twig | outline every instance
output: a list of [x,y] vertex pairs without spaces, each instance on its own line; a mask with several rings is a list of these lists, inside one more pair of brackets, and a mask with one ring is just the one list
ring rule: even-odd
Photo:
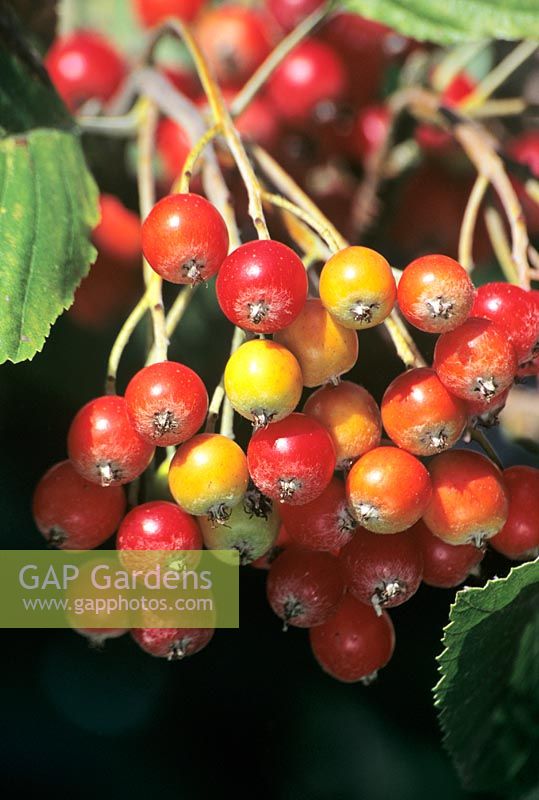
[[461,225],[459,240],[458,255],[459,262],[469,273],[473,268],[474,264],[473,259],[473,239],[479,210],[489,184],[488,178],[480,173],[475,181],[466,206]]
[[488,234],[496,257],[507,280],[511,283],[518,283],[518,276],[512,256],[510,246],[506,234],[503,222],[498,212],[494,207],[490,206],[485,210],[484,217]]
[[503,464],[495,449],[482,431],[476,428],[472,428],[470,431],[470,438],[478,443],[491,460],[503,471]]
[[133,309],[125,321],[117,336],[109,355],[105,390],[107,394],[116,394],[116,379],[120,361],[123,353],[129,341],[137,326],[149,308],[150,298],[150,292],[147,290]]
[[262,196],[264,200],[273,205],[289,212],[299,219],[306,223],[326,244],[330,250],[334,252],[339,249],[339,242],[335,240],[331,230],[326,227],[322,227],[317,219],[294,203],[280,195],[264,191]]
[[507,79],[518,67],[534,53],[538,45],[537,41],[523,41],[516,46],[502,61],[498,63],[476,87],[462,102],[460,107],[465,112],[472,108],[481,106]]
[[171,193],[185,193],[189,191],[190,181],[193,175],[195,165],[205,149],[219,133],[220,129],[218,125],[214,125],[203,134],[193,146],[188,154],[183,166],[182,171],[179,177],[172,186]]

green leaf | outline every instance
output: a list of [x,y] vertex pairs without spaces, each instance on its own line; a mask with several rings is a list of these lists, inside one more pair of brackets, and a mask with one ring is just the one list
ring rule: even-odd
[[405,35],[418,39],[444,44],[493,38],[510,40],[539,38],[539,17],[537,0],[344,0],[344,8],[384,23]]
[[538,754],[539,750],[539,560],[513,568],[506,578],[489,581],[484,588],[470,588],[459,592],[450,613],[450,622],[445,631],[443,642],[445,649],[439,659],[441,678],[434,691],[445,743],[467,789],[479,791],[490,791],[516,798],[533,797],[539,788]]

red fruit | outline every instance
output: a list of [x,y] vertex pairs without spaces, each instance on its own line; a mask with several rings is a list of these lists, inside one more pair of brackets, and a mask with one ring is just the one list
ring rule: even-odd
[[33,514],[36,525],[47,541],[49,545],[63,549],[91,549],[100,545],[114,533],[123,517],[126,505],[124,490],[119,486],[104,488],[86,480],[77,473],[70,461],[66,460],[51,467],[40,480],[36,487],[33,498]]
[[267,0],[266,5],[268,10],[286,33],[296,27],[302,20],[308,16],[323,4],[323,0]]
[[100,330],[128,312],[136,302],[141,293],[142,285],[140,270],[126,269],[124,264],[99,253],[96,261],[92,266],[89,273],[76,290],[73,305],[68,309],[67,313],[72,322],[81,327],[93,330]]
[[317,421],[301,413],[293,413],[286,418],[254,433],[249,443],[247,454],[249,471],[254,482],[261,492],[271,498],[294,505],[302,505],[311,501],[320,495],[329,483],[335,468],[335,450],[329,434]]
[[313,39],[304,41],[286,57],[268,81],[268,95],[278,115],[284,120],[295,123],[307,122],[322,104],[333,103],[341,98],[345,91],[347,80],[346,71],[337,52],[322,42]]
[[[507,154],[517,162],[527,166],[535,178],[539,178],[539,133],[535,130],[530,130],[522,133],[510,142],[507,147]],[[515,178],[512,182],[517,192],[524,211],[529,231],[534,235],[539,232],[539,204],[530,197],[521,181]]]
[[443,91],[441,97],[441,102],[445,105],[451,107],[459,106],[476,88],[476,82],[464,71],[457,74]]
[[350,594],[346,594],[335,614],[325,623],[310,630],[309,635],[311,647],[316,660],[325,672],[342,682],[371,681],[376,675],[377,671],[388,663],[394,651],[395,641],[394,629],[389,616],[385,611],[379,617],[371,606],[361,603]]
[[189,23],[197,14],[203,5],[205,0],[134,0],[135,8],[142,24],[146,27],[152,27],[164,21],[169,17],[175,17]]
[[495,426],[499,423],[498,416],[505,406],[511,389],[511,387],[509,387],[494,398],[486,400],[480,397],[471,401],[465,401],[467,412],[470,422],[474,427],[481,426],[487,428]]
[[464,582],[474,569],[482,560],[485,554],[485,550],[470,544],[455,545],[446,543],[438,537],[433,535],[423,522],[419,521],[407,534],[414,537],[416,546],[419,550],[423,559],[423,582],[437,588],[452,588]]
[[45,66],[56,89],[71,111],[75,111],[89,99],[108,100],[116,91],[125,75],[126,67],[124,60],[104,37],[92,31],[77,31],[66,36],[57,38],[45,57]]
[[490,543],[494,549],[509,558],[518,560],[535,558],[539,553],[539,470],[531,467],[523,466],[515,466],[504,470],[503,475],[509,499],[509,511],[507,520],[500,532],[491,539]]
[[160,159],[164,175],[163,176],[164,183],[168,188],[181,173],[186,159],[191,149],[191,144],[189,136],[184,128],[169,118],[162,118],[158,124],[156,134],[156,149]]
[[472,401],[478,398],[490,401],[511,385],[517,370],[517,357],[513,347],[504,331],[488,320],[471,317],[458,328],[442,335],[437,342],[434,354],[434,367],[441,381],[450,392],[462,399]]
[[284,631],[290,625],[301,627],[312,627],[322,624],[334,614],[342,598],[345,588],[340,563],[336,558],[328,553],[302,550],[289,546],[272,564],[269,571],[266,588],[268,600],[273,610],[284,622]]
[[358,529],[351,540],[343,549],[340,555],[348,591],[363,603],[372,604],[379,615],[383,608],[396,606],[406,602],[417,590],[422,580],[423,568],[421,553],[411,533],[397,533],[391,536],[380,536],[362,529]]
[[344,484],[339,478],[333,477],[328,485],[316,499],[309,503],[297,507],[284,502],[279,508],[279,512],[291,540],[297,546],[314,550],[331,551],[338,550],[350,541],[357,523],[348,509]]
[[260,240],[241,245],[223,261],[216,283],[216,289],[219,305],[230,321],[242,328],[260,333],[271,333],[287,326],[299,315],[305,304],[308,287],[307,278],[303,264],[297,255],[286,245],[270,240]]
[[229,238],[225,222],[215,207],[204,198],[195,193],[167,195],[155,205],[143,224],[142,231],[142,248],[146,258],[154,270],[166,280],[181,284],[195,284],[206,280],[218,271],[228,251]]
[[78,411],[69,428],[67,444],[69,457],[74,467],[81,476],[92,482],[106,486],[128,483],[141,474],[149,464],[154,454],[154,447],[143,440],[130,424],[124,397],[110,396],[99,397],[89,402]]
[[137,265],[141,256],[141,223],[138,215],[126,208],[116,196],[105,194],[100,194],[100,201],[101,221],[92,233],[92,241],[101,254],[120,264]]
[[462,434],[467,422],[467,410],[465,402],[450,394],[432,369],[419,368],[410,370],[398,376],[389,386],[384,395],[381,406],[382,422],[388,435],[399,446],[418,456],[429,456],[453,446]]
[[431,489],[429,475],[422,463],[408,452],[392,447],[376,447],[363,455],[352,467],[347,478],[346,489],[351,510],[362,526],[375,533],[386,534],[393,534],[411,527],[423,515],[431,496]]
[[539,351],[539,305],[535,300],[533,292],[528,292],[518,286],[500,282],[496,282],[483,285],[478,288],[475,301],[471,312],[473,316],[488,319],[504,330],[507,338],[513,346],[520,364],[531,360]]
[[391,119],[391,115],[387,106],[383,104],[377,104],[368,106],[360,110],[354,122],[353,132],[351,136],[351,151],[360,161],[364,161],[380,149],[387,137]]
[[153,445],[166,446],[176,445],[189,439],[199,430],[205,419],[208,408],[208,396],[204,384],[198,375],[188,367],[176,362],[167,361],[150,365],[139,371],[130,381],[125,392],[126,407],[132,425],[143,439]]
[[398,303],[403,314],[410,323],[421,330],[432,333],[442,333],[452,330],[462,324],[468,317],[473,306],[475,292],[473,284],[463,267],[451,258],[441,255],[428,255],[417,259],[409,264],[404,271],[398,285]]
[[273,149],[278,141],[281,130],[280,122],[274,113],[270,103],[264,96],[256,96],[249,104],[245,110],[236,118],[235,123],[238,130],[244,139],[254,142],[269,150]]
[[251,562],[250,566],[260,569],[269,570],[273,562],[290,544],[290,538],[286,530],[285,526],[281,523],[277,537],[272,547],[261,557]]
[[151,501],[135,507],[126,515],[118,531],[116,546],[118,550],[156,550],[160,551],[201,550],[203,545],[202,540],[202,535],[197,524],[193,518],[173,503],[165,501]]
[[203,629],[197,628],[174,629],[168,628],[140,628],[132,630],[132,635],[137,644],[147,653],[154,656],[166,658],[170,661],[179,660],[195,654],[207,646],[214,634],[214,628]]

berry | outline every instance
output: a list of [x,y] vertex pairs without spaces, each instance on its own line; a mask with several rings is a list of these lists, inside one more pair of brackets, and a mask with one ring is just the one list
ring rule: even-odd
[[387,433],[398,446],[418,456],[429,456],[453,446],[462,434],[467,422],[467,408],[465,402],[450,394],[432,369],[418,368],[401,374],[389,385],[383,397],[381,406],[382,422]]
[[351,140],[351,152],[362,162],[368,160],[373,154],[377,152],[386,140],[391,120],[391,115],[387,106],[382,104],[368,106],[361,109],[355,119]]
[[308,387],[320,386],[323,382],[334,381],[342,374],[349,371],[357,361],[359,348],[357,333],[338,324],[323,306],[320,300],[312,298],[307,301],[298,317],[287,327],[276,334],[274,339],[290,350],[298,360],[302,372],[304,385]]
[[385,611],[379,617],[371,606],[361,603],[350,594],[346,594],[335,614],[325,623],[310,630],[309,635],[311,647],[315,658],[323,670],[337,680],[348,683],[360,681],[369,682],[376,676],[377,671],[388,663],[394,651],[395,641],[394,629],[389,616]]
[[175,180],[181,173],[191,148],[190,139],[185,129],[175,121],[168,118],[161,118],[158,124],[156,134],[156,148],[159,158],[163,183],[167,191]]
[[486,399],[479,397],[473,400],[466,401],[467,412],[471,425],[475,427],[480,426],[487,428],[493,427],[499,423],[499,415],[505,406],[511,389],[511,387],[509,387],[492,399]]
[[472,543],[479,547],[484,540],[490,538],[500,531],[506,521],[508,512],[508,497],[502,475],[497,466],[484,456],[475,452],[463,450],[453,450],[435,456],[429,465],[432,487],[432,498],[423,516],[423,520],[432,533],[447,543],[456,545]]
[[507,338],[513,346],[520,364],[528,361],[539,353],[539,306],[534,301],[533,293],[524,290],[518,286],[502,282],[485,284],[478,289],[472,312],[473,316],[488,319],[505,332]]
[[40,480],[36,487],[33,497],[33,514],[36,525],[50,546],[66,549],[91,549],[100,545],[114,533],[123,517],[126,505],[124,490],[119,486],[104,488],[86,480],[77,473],[70,461],[66,460],[51,467]]
[[316,419],[328,430],[336,450],[337,469],[346,470],[363,454],[379,445],[382,430],[380,411],[374,399],[365,388],[349,381],[343,381],[335,386],[330,384],[315,391],[307,400],[304,407],[304,413]]
[[476,89],[476,82],[466,72],[462,71],[454,77],[443,91],[441,97],[441,102],[448,107],[457,107]]
[[92,233],[92,241],[100,253],[119,264],[138,265],[141,255],[141,224],[138,215],[126,208],[116,196],[105,194],[100,194],[100,201],[101,221]]
[[272,546],[263,556],[251,562],[251,566],[255,568],[269,570],[272,563],[291,543],[290,538],[283,524],[280,524],[277,536]]
[[175,17],[187,22],[191,21],[198,13],[204,3],[204,0],[134,0],[135,8],[142,24],[146,27],[152,27],[166,21],[170,17]]
[[179,660],[195,654],[207,646],[214,634],[214,629],[188,628],[183,629],[161,628],[140,628],[132,630],[132,637],[142,650],[151,655],[165,658],[170,661]]
[[397,292],[395,281],[390,267],[385,258],[372,249],[359,246],[352,246],[339,251],[328,260],[322,269],[319,288],[321,301],[325,307],[340,324],[348,328],[361,329],[373,327],[381,323],[390,313],[395,302]]
[[272,564],[269,571],[266,588],[268,600],[273,610],[284,622],[284,631],[290,625],[307,628],[322,624],[334,614],[342,598],[345,589],[340,562],[329,553],[302,550],[294,547],[288,547]]
[[[539,133],[535,130],[529,130],[520,134],[507,144],[506,153],[517,162],[528,167],[533,177],[539,178]],[[528,228],[531,234],[536,235],[539,231],[539,204],[530,197],[523,184],[519,179],[514,178],[512,182],[515,188],[524,211]]]
[[323,0],[267,0],[266,7],[286,33],[296,27],[302,20],[308,16],[323,4]]
[[291,352],[281,345],[270,340],[255,339],[242,344],[235,353],[231,355],[224,372],[224,385],[227,396],[234,409],[240,414],[253,422],[255,428],[264,427],[289,415],[296,407],[301,397],[303,385],[302,374],[298,362]]
[[91,267],[89,274],[85,277],[76,290],[73,304],[67,311],[70,320],[77,326],[92,330],[101,330],[119,317],[124,316],[137,301],[141,291],[141,276],[138,269],[125,269],[125,262],[119,262],[99,252],[96,261]]
[[426,255],[411,262],[404,270],[398,285],[398,301],[401,312],[410,323],[421,330],[431,333],[443,333],[454,329],[460,325],[468,318],[474,301],[475,289],[467,273],[461,265],[453,259],[442,255]]
[[109,639],[115,639],[127,633],[128,629],[124,628],[74,628],[73,630],[88,639],[90,647],[98,649],[104,648],[105,642]]
[[179,447],[171,463],[169,473],[169,488],[176,502],[187,512],[196,516],[208,515],[214,522],[224,522],[230,515],[231,509],[241,501],[247,489],[249,476],[245,454],[235,442],[221,434],[205,433],[197,435]]
[[330,482],[335,466],[335,452],[330,436],[324,428],[315,420],[303,414],[293,413],[286,418],[254,433],[249,443],[247,454],[250,475],[257,487],[270,498],[294,505],[302,505],[311,501],[320,495]]
[[372,604],[379,615],[382,609],[400,605],[409,599],[417,590],[421,582],[423,571],[422,555],[410,532],[398,533],[391,536],[379,536],[359,528],[348,544],[344,547],[340,555],[348,591],[363,603]]
[[135,550],[154,550],[161,551],[202,550],[202,537],[199,529],[194,519],[173,503],[164,501],[151,501],[135,507],[126,515],[119,529],[117,537],[117,549],[130,551]]
[[296,506],[285,503],[281,504],[279,512],[292,543],[302,548],[332,552],[339,549],[349,542],[358,524],[348,509],[344,484],[339,478],[333,477],[328,485],[320,495],[312,501],[300,506]]
[[508,518],[500,532],[491,539],[490,543],[494,549],[509,558],[518,560],[535,558],[539,553],[539,470],[531,467],[523,466],[514,466],[504,470],[503,475],[509,500]]
[[228,251],[228,234],[225,222],[215,207],[204,198],[194,193],[169,195],[158,201],[142,225],[142,246],[145,257],[156,272],[164,279],[179,284],[195,284],[206,280],[218,271]]
[[423,514],[429,503],[431,495],[431,488],[428,471],[419,460],[406,451],[392,447],[383,446],[374,449],[363,455],[352,467],[348,475],[346,487],[351,510],[362,526],[375,533],[393,534],[411,527]]
[[[256,143],[269,150],[273,150],[278,142],[281,130],[280,121],[275,115],[271,104],[265,96],[256,96],[250,102],[246,109],[236,117],[235,122],[236,127],[243,139]],[[236,93],[224,91],[224,98],[231,103]]]
[[247,330],[259,333],[272,333],[289,325],[300,313],[306,301],[308,284],[303,264],[297,255],[286,245],[270,240],[260,240],[241,245],[224,260],[216,282],[217,299],[223,312],[231,322]]
[[423,558],[423,583],[438,588],[452,588],[463,583],[482,560],[485,554],[485,550],[470,544],[455,545],[446,543],[432,533],[423,522],[419,521],[407,534],[411,537],[413,533],[415,543]]
[[491,400],[501,393],[512,384],[517,368],[517,357],[513,347],[504,331],[487,320],[471,317],[459,327],[440,336],[436,344],[434,355],[434,367],[441,381],[450,392],[460,398],[471,401],[478,399]]
[[128,384],[125,394],[126,407],[132,425],[142,438],[153,445],[166,446],[176,445],[189,439],[199,430],[205,419],[208,408],[208,395],[203,382],[193,370],[177,362],[167,361],[146,366],[135,375]]
[[68,434],[67,445],[69,457],[74,467],[81,476],[92,482],[106,486],[129,483],[145,471],[153,456],[155,448],[143,440],[131,425],[124,398],[110,395],[99,397],[89,402],[79,410],[72,422]]

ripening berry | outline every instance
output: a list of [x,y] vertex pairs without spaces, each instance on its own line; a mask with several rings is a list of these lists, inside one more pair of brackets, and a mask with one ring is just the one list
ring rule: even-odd
[[267,579],[266,587],[268,600],[273,610],[284,622],[284,631],[289,625],[307,628],[319,625],[328,620],[335,612],[343,596],[345,588],[341,566],[337,558],[328,553],[304,550],[294,547],[288,547],[271,565]]
[[508,513],[508,498],[502,474],[496,465],[483,455],[475,452],[464,450],[453,450],[434,456],[429,465],[432,487],[432,498],[423,516],[423,520],[432,533],[447,543],[456,545],[471,543],[479,546],[500,531],[506,521]]
[[279,512],[292,543],[302,548],[334,552],[349,542],[358,524],[348,509],[345,487],[343,481],[334,476],[324,490],[315,500],[300,506],[291,505],[284,503],[280,505]]
[[299,413],[293,413],[286,418],[254,433],[249,443],[247,454],[250,475],[259,490],[272,499],[295,505],[302,505],[311,501],[320,495],[330,482],[335,466],[335,451],[329,434],[316,420]]
[[194,437],[179,447],[171,463],[169,473],[169,488],[175,500],[187,513],[197,516],[207,515],[215,522],[224,522],[230,515],[231,509],[241,501],[247,489],[249,476],[245,454],[235,442],[223,435],[210,433],[204,433]]
[[189,23],[197,14],[203,5],[205,0],[134,0],[135,8],[141,22],[145,27],[149,28],[164,22],[170,17],[175,17]]
[[202,537],[196,521],[175,504],[171,502],[157,500],[144,503],[134,507],[124,518],[118,532],[116,545],[118,550],[140,550],[144,551],[153,550],[173,551],[184,550],[202,550]]
[[452,588],[462,584],[475,569],[482,560],[485,554],[485,549],[469,544],[454,545],[446,543],[432,533],[421,520],[406,534],[415,540],[415,544],[423,557],[423,583],[438,588]]
[[473,316],[488,319],[505,332],[507,338],[513,346],[517,355],[519,365],[529,361],[539,352],[539,306],[534,300],[534,293],[526,291],[518,286],[502,282],[486,284],[478,288],[476,297],[472,311]]
[[440,336],[436,344],[434,355],[434,367],[440,380],[451,393],[465,400],[472,401],[476,399],[492,400],[512,384],[517,370],[517,358],[513,347],[504,331],[488,320],[471,317],[459,327]]
[[304,307],[307,295],[308,285],[305,269],[302,262],[293,250],[279,242],[271,240],[259,240],[242,245],[232,252],[223,263],[216,282],[217,299],[223,312],[232,323],[244,329],[258,333],[272,333],[281,329],[293,322]]
[[141,225],[139,216],[125,207],[117,197],[107,194],[100,194],[100,206],[101,218],[99,223],[92,233],[92,240],[99,253],[121,265],[134,266],[140,265],[141,251]]
[[68,432],[67,443],[68,455],[77,472],[89,481],[105,486],[128,483],[144,472],[153,457],[154,447],[142,439],[130,423],[124,397],[110,395],[96,398],[81,408],[73,420]]
[[449,393],[433,370],[426,368],[416,368],[401,374],[388,387],[382,400],[381,411],[383,426],[390,438],[400,447],[418,456],[429,456],[451,447],[458,441],[464,430],[467,420],[467,403]]
[[161,628],[134,628],[131,633],[133,638],[140,648],[151,655],[165,658],[170,661],[179,660],[195,654],[207,646],[214,634],[214,629],[188,628],[183,629]]
[[435,254],[423,256],[411,262],[404,270],[398,285],[398,301],[401,312],[410,323],[421,330],[432,333],[443,333],[454,329],[463,323],[469,316],[474,301],[475,289],[465,269],[455,260],[447,256]]
[[376,104],[361,108],[355,119],[351,137],[350,148],[353,155],[363,162],[367,161],[374,153],[378,152],[386,140],[391,122],[391,113],[387,104]]
[[360,246],[352,246],[339,251],[328,260],[322,269],[319,288],[321,301],[325,307],[340,324],[348,328],[361,329],[369,328],[380,324],[390,313],[396,300],[397,292],[395,281],[390,266],[384,257],[372,249]]
[[218,210],[203,197],[192,193],[169,195],[161,199],[151,210],[142,227],[142,246],[144,255],[151,266],[161,277],[173,283],[191,285],[205,281],[218,271],[227,254],[229,241],[226,225]]
[[386,534],[393,534],[411,527],[423,514],[428,505],[431,495],[431,488],[428,471],[419,460],[409,453],[397,448],[384,446],[373,449],[362,456],[352,467],[348,475],[346,487],[349,503],[353,514],[363,527],[375,533]]
[[272,563],[291,543],[290,538],[286,529],[282,522],[279,527],[277,536],[273,544],[265,554],[259,558],[251,562],[250,566],[259,569],[269,570]]
[[512,386],[510,386],[501,393],[490,399],[486,399],[479,397],[473,400],[465,401],[470,424],[474,427],[482,427],[489,428],[498,425],[499,421],[499,415],[505,406]]
[[126,407],[131,423],[140,436],[153,445],[166,446],[177,445],[191,438],[202,426],[208,410],[208,395],[203,382],[194,371],[182,364],[170,361],[166,361],[144,367],[130,380],[125,393]]
[[[532,176],[537,179],[539,175],[539,133],[536,128],[531,128],[520,133],[507,143],[504,149],[507,154],[518,163],[527,166]],[[524,213],[529,233],[535,236],[539,233],[539,204],[528,193],[522,180],[513,177],[512,183],[516,191]]]
[[382,426],[380,412],[375,400],[366,389],[349,381],[343,381],[335,386],[330,384],[317,390],[308,398],[303,409],[304,413],[317,419],[328,431],[335,446],[338,470],[347,470],[362,455],[380,444]]
[[39,481],[33,494],[33,515],[36,525],[50,546],[65,549],[92,549],[100,545],[114,533],[121,521],[125,511],[126,503],[124,491],[121,486],[102,487],[86,480],[77,473],[70,461],[66,460],[51,467]]
[[301,368],[304,385],[308,387],[319,386],[323,383],[335,380],[354,366],[358,357],[359,346],[357,334],[337,323],[326,310],[319,299],[308,299],[302,311],[292,324],[277,333],[274,339],[291,351],[297,359]]
[[298,362],[291,352],[281,345],[270,340],[254,339],[243,344],[230,357],[224,372],[224,385],[227,396],[233,408],[240,414],[253,422],[256,429],[285,418],[295,409],[301,397],[303,386],[302,373]]
[[519,560],[525,560],[535,558],[539,553],[539,470],[531,467],[523,466],[514,466],[504,470],[503,475],[509,499],[509,509],[507,521],[499,533],[491,539],[490,543],[494,549],[509,558]]
[[323,0],[266,0],[265,6],[282,28],[286,32],[290,31],[298,25],[302,20],[308,16],[323,4]]
[[310,630],[309,635],[312,651],[316,660],[324,671],[338,680],[348,683],[360,681],[369,682],[376,676],[377,671],[388,663],[394,651],[395,641],[394,629],[390,618],[385,610],[380,617],[371,606],[360,602],[350,594],[346,594],[335,614],[325,623]]
[[397,606],[408,600],[418,589],[422,579],[423,567],[421,552],[410,532],[398,533],[391,536],[380,536],[360,528],[355,533],[352,539],[343,549],[339,557],[344,569],[345,581],[349,592],[362,602],[373,605],[379,615],[384,608]]

